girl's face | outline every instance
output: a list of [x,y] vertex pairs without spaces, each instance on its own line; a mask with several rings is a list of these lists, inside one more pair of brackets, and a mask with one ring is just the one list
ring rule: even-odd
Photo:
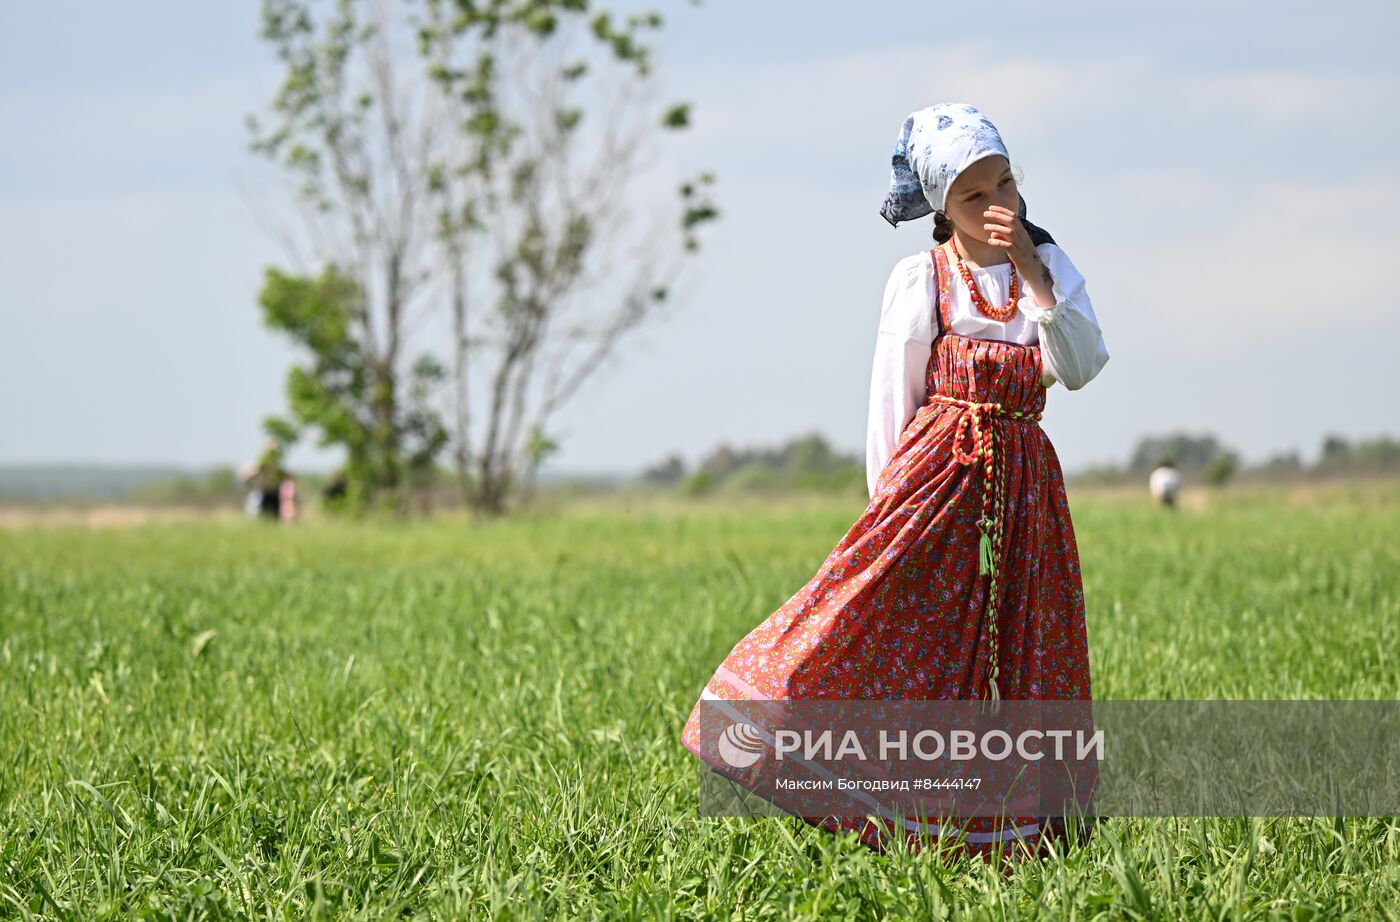
[[1019,208],[1018,189],[1007,158],[1001,155],[993,155],[974,162],[959,174],[945,197],[944,213],[962,237],[988,243],[992,232],[983,227],[989,220],[984,213],[990,206],[999,205],[1016,214]]

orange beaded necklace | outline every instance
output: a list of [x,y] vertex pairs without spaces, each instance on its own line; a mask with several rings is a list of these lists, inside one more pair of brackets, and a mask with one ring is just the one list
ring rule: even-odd
[[1005,323],[1015,317],[1018,312],[1018,304],[1020,293],[1019,275],[1013,263],[1011,270],[1011,275],[1007,304],[994,308],[982,294],[969,269],[965,264],[954,236],[949,239],[956,261],[957,268],[966,285],[974,304],[981,313],[990,318]]

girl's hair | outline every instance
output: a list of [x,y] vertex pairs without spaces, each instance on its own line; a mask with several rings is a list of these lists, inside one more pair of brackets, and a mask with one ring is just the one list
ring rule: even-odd
[[[1026,227],[1033,244],[1038,247],[1041,243],[1055,243],[1049,232],[1033,224],[1025,217],[1026,211],[1024,199],[1020,197],[1018,190],[1019,211],[1022,224]],[[954,227],[943,211],[935,210],[932,237],[940,245],[947,242],[952,236]],[[1013,164],[1011,168],[1019,189],[1023,181],[1023,174],[1019,167]]]
[[934,240],[940,245],[947,242],[951,237],[953,233],[953,225],[948,219],[943,211],[939,210],[934,212],[934,222],[932,235]]

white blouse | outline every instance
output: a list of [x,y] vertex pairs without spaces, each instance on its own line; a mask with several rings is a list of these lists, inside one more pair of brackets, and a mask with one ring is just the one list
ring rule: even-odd
[[[925,250],[898,261],[886,284],[873,365],[866,453],[868,489],[873,499],[877,479],[894,451],[900,435],[927,397],[927,367],[938,322],[934,314],[936,274],[931,251]],[[952,265],[951,303],[945,312],[951,319],[950,332],[975,338],[1041,345],[1044,387],[1059,381],[1070,390],[1080,389],[1100,372],[1109,356],[1082,276],[1059,245],[1045,242],[1036,249],[1052,276],[1053,308],[1039,308],[1023,279],[1017,314],[1005,323],[987,317],[977,310],[966,287]],[[969,268],[984,297],[993,305],[1006,302],[1012,264],[1008,262],[987,267]]]

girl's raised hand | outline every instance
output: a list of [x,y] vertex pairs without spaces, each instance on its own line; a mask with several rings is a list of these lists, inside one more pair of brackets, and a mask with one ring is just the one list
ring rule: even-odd
[[1036,255],[1036,251],[1027,231],[1016,213],[1002,206],[991,206],[983,213],[987,221],[983,228],[992,232],[989,241],[992,245],[1008,248],[1011,260],[1019,267],[1030,266]]

